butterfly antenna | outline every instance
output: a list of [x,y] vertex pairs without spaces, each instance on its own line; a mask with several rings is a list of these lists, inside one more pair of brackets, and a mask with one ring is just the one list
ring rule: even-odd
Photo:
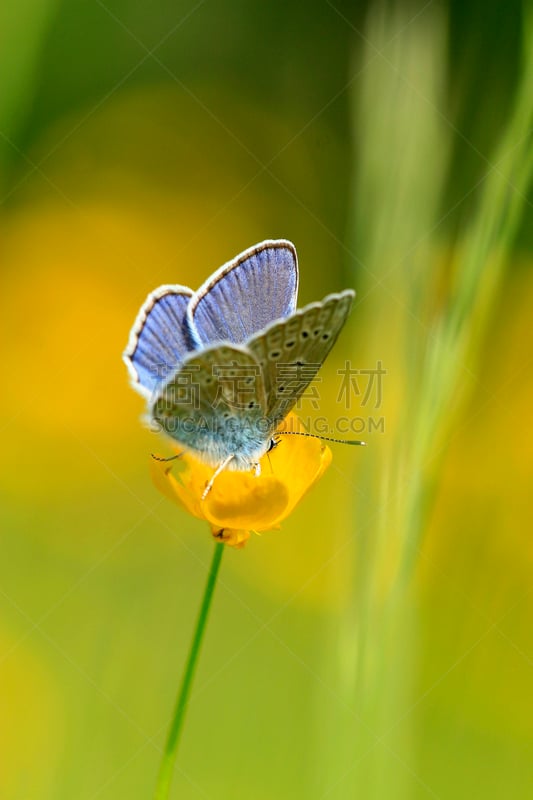
[[208,482],[207,482],[201,497],[201,501],[205,500],[212,488],[215,480],[222,471],[228,466],[231,461],[235,456],[234,454],[230,454],[216,469]]
[[159,462],[169,462],[182,457],[183,453],[179,453],[173,456],[169,457],[161,457],[156,455],[152,453],[151,456],[153,459]]
[[349,440],[323,436],[318,435],[306,432],[288,431],[277,431],[275,435],[295,435],[314,438],[324,441],[349,445],[366,446],[367,444],[366,442],[359,440]]

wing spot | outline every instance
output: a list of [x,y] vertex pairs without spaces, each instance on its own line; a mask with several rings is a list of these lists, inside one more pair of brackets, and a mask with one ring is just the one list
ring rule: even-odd
[[319,329],[315,329],[313,333],[313,336],[316,337],[320,334],[321,330],[321,329],[317,328]]
[[302,330],[301,334],[301,338],[303,339],[308,338],[309,334],[310,333],[306,330]]
[[248,405],[249,410],[250,409],[252,409],[256,406],[255,405],[254,401],[250,401]]
[[279,350],[275,350],[270,352],[270,359],[275,360],[279,358],[281,354]]
[[325,333],[322,335],[322,339],[324,340],[327,340],[329,337],[329,333]]
[[285,347],[287,348],[291,348],[295,345],[295,341],[294,340],[290,340],[285,343]]

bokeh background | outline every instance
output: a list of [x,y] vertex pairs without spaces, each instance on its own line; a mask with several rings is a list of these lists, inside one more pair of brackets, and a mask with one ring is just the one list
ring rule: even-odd
[[2,520],[0,574],[0,797],[4,800],[141,800],[152,796],[159,758],[212,550],[209,530],[158,495],[149,478],[150,451],[166,448],[138,422],[144,405],[129,386],[121,355],[138,308],[148,292],[163,282],[198,286],[217,266],[262,238],[290,238],[298,248],[301,272],[300,305],[350,285],[359,292],[352,318],[323,370],[320,414],[334,420],[348,412],[338,403],[339,371],[347,360],[358,369],[386,368],[379,409],[355,395],[349,413],[370,445],[364,450],[335,446],[331,469],[280,530],[253,537],[243,551],[226,551],[176,771],[172,797],[245,800],[530,798],[533,790],[532,719],[531,491],[533,374],[531,369],[533,28],[531,3],[489,1],[313,0],[299,2],[80,0],[27,0],[0,6],[0,257],[2,268]]

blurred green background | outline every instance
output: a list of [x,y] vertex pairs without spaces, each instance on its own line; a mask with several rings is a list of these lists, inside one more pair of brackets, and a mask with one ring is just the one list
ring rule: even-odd
[[[360,452],[334,445],[334,464],[281,530],[252,538],[244,551],[227,550],[180,752],[172,797],[195,800],[487,798],[530,798],[533,791],[531,462],[533,457],[531,339],[533,28],[530,2],[429,2],[314,0],[299,2],[79,0],[25,0],[0,6],[0,255],[2,266],[2,521],[0,575],[0,797],[4,800],[139,800],[151,797],[164,738],[211,554],[210,532],[157,494],[149,478],[149,453],[161,446],[139,422],[143,402],[130,389],[120,355],[145,294],[164,282],[197,286],[219,265],[262,238],[290,238],[298,248],[301,273],[300,305],[350,285],[359,292],[352,318],[323,370],[321,415],[338,418],[338,371],[347,360],[369,370],[381,359],[385,370],[382,408],[352,407],[370,447]],[[384,417],[384,430],[370,428],[369,417]]]

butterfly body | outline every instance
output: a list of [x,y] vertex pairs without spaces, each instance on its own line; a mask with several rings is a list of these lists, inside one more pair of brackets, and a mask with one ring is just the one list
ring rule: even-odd
[[334,343],[348,316],[354,296],[352,289],[331,296],[297,311],[298,268],[294,245],[284,240],[264,242],[248,250],[221,268],[196,292],[181,286],[164,286],[149,295],[136,320],[124,358],[136,389],[149,399],[149,417],[169,436],[213,466],[239,470],[257,469],[258,462],[271,446],[273,433],[313,379]]

